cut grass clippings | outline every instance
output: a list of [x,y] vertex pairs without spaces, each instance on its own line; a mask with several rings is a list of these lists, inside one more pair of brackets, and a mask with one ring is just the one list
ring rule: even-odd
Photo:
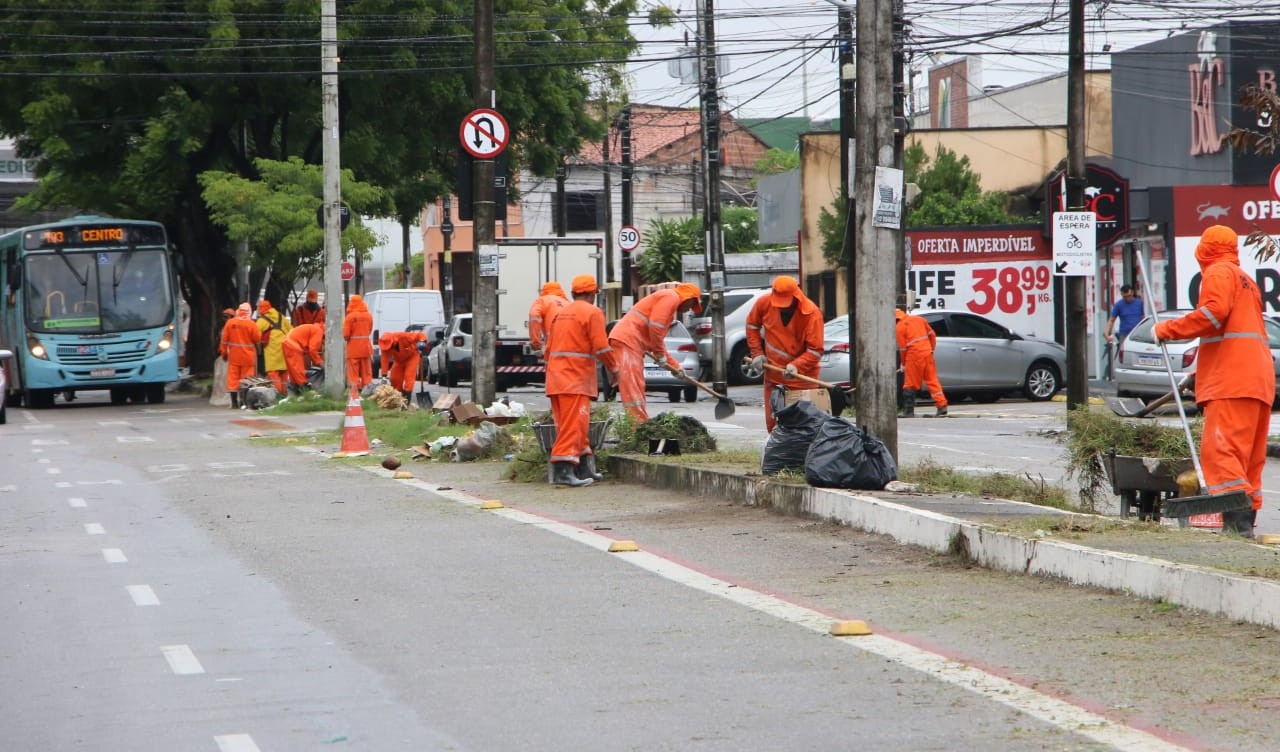
[[1049,483],[1042,477],[1029,474],[1017,475],[1003,473],[977,474],[961,472],[925,459],[919,463],[899,467],[899,479],[903,482],[915,485],[920,492],[935,494],[959,494],[1019,501],[1057,509],[1072,510],[1078,508],[1071,494],[1064,488]]
[[[1081,506],[1088,511],[1096,511],[1100,505],[1100,500],[1110,492],[1110,483],[1103,466],[1102,455],[1114,448],[1117,455],[1171,459],[1186,458],[1191,456],[1183,428],[1162,425],[1150,419],[1121,418],[1109,410],[1085,406],[1069,411],[1067,418],[1068,431],[1064,434],[1067,448],[1067,477],[1075,477],[1079,483]],[[1198,445],[1202,428],[1202,420],[1191,420],[1191,429]]]

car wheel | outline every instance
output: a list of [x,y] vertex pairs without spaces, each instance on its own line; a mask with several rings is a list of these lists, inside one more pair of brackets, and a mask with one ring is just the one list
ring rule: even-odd
[[666,390],[668,398],[670,402],[676,403],[680,401],[681,393],[681,388],[670,388]]
[[1045,401],[1051,399],[1060,387],[1060,379],[1056,367],[1047,362],[1040,361],[1032,364],[1026,375],[1024,390],[1025,397],[1032,401]]
[[743,384],[757,384],[762,383],[763,372],[754,370],[748,367],[744,367],[743,361],[748,356],[749,352],[746,342],[741,342],[733,348],[727,366],[727,378],[730,383]]
[[697,401],[698,397],[697,388],[693,386],[684,387],[683,393],[683,397],[686,402],[692,403]]
[[122,405],[127,402],[128,394],[124,389],[117,388],[113,388],[108,391],[111,405]]

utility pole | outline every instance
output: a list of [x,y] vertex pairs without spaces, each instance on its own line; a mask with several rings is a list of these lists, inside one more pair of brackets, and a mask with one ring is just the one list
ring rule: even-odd
[[[853,258],[857,243],[852,166],[852,143],[855,125],[855,92],[856,70],[854,50],[854,14],[852,5],[831,0],[838,8],[838,22],[837,33],[839,76],[840,150],[840,177],[839,200],[844,202],[843,248],[846,261],[846,296],[849,333],[855,332],[856,320],[855,314],[856,302],[854,268]],[[857,384],[857,358],[849,358],[849,379],[851,384]]]
[[[599,281],[603,289],[603,281],[613,281],[615,276],[613,260],[613,240],[615,233],[613,222],[611,153],[611,144],[614,124],[610,118],[602,146],[603,169],[604,217],[605,226],[604,239],[604,250],[606,265],[606,280]],[[604,103],[606,115],[608,117],[608,103],[606,98]]]
[[892,24],[895,0],[858,0],[856,8],[856,114],[855,203],[857,242],[852,258],[855,292],[853,350],[857,355],[854,401],[860,425],[883,441],[896,458],[898,447],[895,320],[893,309],[897,284],[895,276],[901,251],[895,230],[875,225],[874,213],[877,167],[894,167],[893,112],[894,85]]
[[722,229],[720,217],[721,117],[718,101],[718,77],[714,22],[714,0],[702,0],[702,11],[698,17],[702,72],[700,79],[703,141],[702,160],[704,164],[703,177],[703,206],[706,264],[712,315],[712,387],[723,394],[727,388],[723,295],[725,285]]
[[567,171],[562,157],[556,169],[555,179],[556,183],[556,203],[554,216],[555,236],[560,237],[566,237],[567,229],[566,186]]
[[[494,191],[495,165],[493,158],[476,158],[473,162],[473,234],[474,240],[473,263],[473,328],[472,399],[477,404],[488,405],[493,402],[496,390],[495,340],[496,336],[497,277],[484,274],[492,269],[488,262],[499,263],[495,235],[495,214]],[[480,108],[495,108],[494,13],[494,0],[473,0],[474,38],[475,107]]]
[[[619,129],[621,144],[621,179],[622,227],[634,227],[633,196],[633,185],[634,167],[632,160],[631,105],[626,105],[620,114]],[[631,251],[623,249],[622,254],[621,275],[621,295],[631,296]]]
[[[905,53],[905,30],[906,24],[903,12],[903,0],[893,0],[892,40],[893,50],[893,121],[894,167],[902,169],[904,165],[904,144],[909,125],[906,115],[906,105],[907,93],[904,83]],[[895,300],[905,308],[907,302],[906,287],[906,256],[902,228],[893,230],[895,247],[899,250],[894,254],[895,264]],[[906,221],[906,199],[904,194],[901,220]]]
[[451,196],[445,195],[442,202],[442,216],[440,225],[443,241],[442,281],[444,289],[444,311],[446,318],[452,317],[454,309],[453,304],[453,280],[451,238],[454,228],[452,217]]
[[326,314],[325,323],[324,367],[326,376],[323,391],[330,398],[342,398],[345,385],[345,343],[342,337],[343,301],[341,230],[340,144],[339,137],[337,25],[336,18],[336,0],[322,0],[321,15],[322,124],[323,132],[322,156],[324,223],[324,278]]
[[[1067,199],[1067,211],[1083,211],[1086,176],[1084,130],[1085,99],[1084,0],[1070,0],[1069,19],[1068,97],[1067,108],[1068,125],[1067,132],[1068,161],[1066,195]],[[1088,396],[1086,313],[1086,278],[1082,276],[1068,276],[1065,281],[1067,326],[1067,410],[1088,405]]]

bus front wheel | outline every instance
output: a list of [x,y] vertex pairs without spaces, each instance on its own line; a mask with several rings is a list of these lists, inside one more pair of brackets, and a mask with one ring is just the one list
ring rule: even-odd
[[121,405],[126,404],[129,396],[129,392],[122,388],[113,388],[109,390],[110,402],[113,405]]
[[153,404],[164,404],[166,395],[163,384],[149,384],[146,388],[146,398],[148,403]]
[[55,394],[54,390],[46,389],[28,389],[26,392],[25,403],[28,408],[33,409],[49,409],[53,407]]

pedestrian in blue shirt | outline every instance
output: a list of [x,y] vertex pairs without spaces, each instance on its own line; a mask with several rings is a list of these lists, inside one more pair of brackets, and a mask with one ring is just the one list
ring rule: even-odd
[[1121,299],[1116,301],[1112,307],[1106,328],[1106,340],[1113,344],[1125,337],[1139,322],[1144,317],[1143,300],[1137,296],[1132,286],[1124,284],[1121,288]]

